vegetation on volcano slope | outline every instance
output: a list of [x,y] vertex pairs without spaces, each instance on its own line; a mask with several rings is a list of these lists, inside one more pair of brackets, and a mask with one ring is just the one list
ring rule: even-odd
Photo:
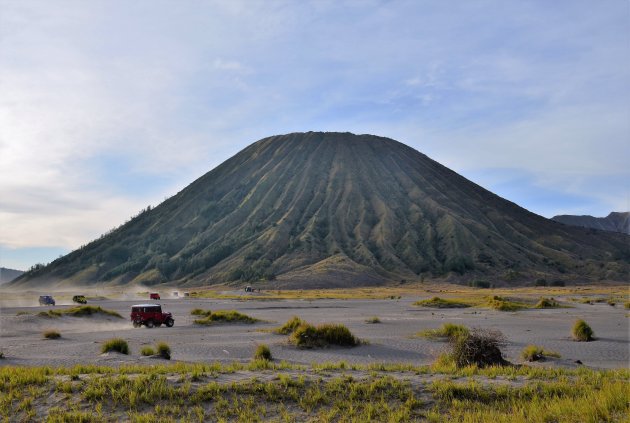
[[[254,143],[155,208],[148,207],[125,224],[47,266],[38,266],[12,283],[16,285],[48,281],[140,283],[147,286],[167,281],[190,286],[230,281],[272,280],[283,276],[285,283],[367,285],[402,279],[416,280],[447,275],[483,274],[505,283],[516,283],[531,271],[550,276],[567,275],[623,280],[629,280],[628,236],[562,225],[529,212],[485,190],[411,148],[387,138],[343,133],[307,133],[270,137]],[[292,282],[292,273],[309,279]]]

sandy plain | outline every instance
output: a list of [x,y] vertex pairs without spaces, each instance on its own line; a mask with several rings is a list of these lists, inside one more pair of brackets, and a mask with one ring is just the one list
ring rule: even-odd
[[[5,355],[0,365],[37,366],[69,366],[79,364],[117,365],[134,363],[151,364],[151,359],[140,355],[141,347],[163,341],[171,345],[173,361],[194,362],[216,362],[249,361],[258,344],[268,344],[275,359],[304,364],[343,361],[350,363],[407,363],[417,365],[431,364],[448,346],[444,342],[414,337],[420,330],[436,328],[446,322],[499,330],[504,334],[507,344],[503,350],[506,358],[515,363],[521,363],[520,352],[526,345],[535,344],[560,353],[562,358],[549,360],[541,365],[548,366],[575,367],[577,359],[586,366],[594,368],[628,368],[630,364],[630,319],[622,304],[610,305],[606,303],[581,304],[562,297],[556,297],[568,308],[548,309],[527,309],[514,312],[505,312],[482,308],[450,309],[434,309],[415,306],[413,302],[432,295],[407,296],[397,299],[332,299],[302,300],[298,299],[256,300],[183,298],[171,298],[158,301],[164,310],[172,312],[176,322],[173,328],[133,328],[128,318],[132,304],[150,303],[146,294],[127,294],[108,299],[106,295],[89,300],[89,304],[116,311],[122,315],[122,319],[111,317],[72,317],[48,318],[37,316],[37,312],[73,306],[68,295],[57,296],[59,305],[52,307],[36,305],[37,297],[33,292],[20,294],[2,293],[0,299],[0,351]],[[298,349],[287,342],[287,337],[271,332],[294,315],[314,324],[328,322],[345,324],[357,336],[368,343],[354,348]],[[262,320],[254,324],[218,324],[210,326],[197,326],[189,312],[195,308],[218,310],[235,310]],[[594,331],[597,339],[593,342],[576,342],[571,339],[571,327],[577,318],[586,320]],[[119,336],[129,343],[131,355],[100,354],[101,342]],[[43,339],[42,332],[48,329],[58,330],[62,336],[59,340]],[[370,324],[365,321],[375,315],[382,323]]]

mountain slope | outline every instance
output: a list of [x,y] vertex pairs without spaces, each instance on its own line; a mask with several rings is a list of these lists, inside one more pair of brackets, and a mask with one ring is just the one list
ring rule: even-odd
[[24,273],[23,271],[12,269],[1,267],[0,268],[0,284],[1,284],[12,281],[14,279],[15,279]]
[[157,207],[146,211],[111,233],[17,280],[14,285],[49,282],[84,283],[98,282],[155,284],[165,282],[188,286],[235,281],[275,280],[274,284],[296,286],[370,285],[390,280],[441,277],[467,278],[482,277],[499,281],[518,280],[519,275],[556,275],[621,279],[628,277],[628,236],[565,226],[541,217],[495,195],[409,147],[393,140],[369,135],[309,132],[270,137],[252,144]]
[[562,215],[554,216],[552,220],[568,225],[577,226],[621,233],[630,234],[630,212],[612,212],[606,217],[602,217],[600,218],[587,215],[580,216],[570,215]]

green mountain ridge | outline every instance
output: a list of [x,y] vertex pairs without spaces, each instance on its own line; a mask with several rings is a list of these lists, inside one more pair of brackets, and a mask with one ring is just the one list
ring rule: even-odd
[[310,132],[268,137],[252,144],[153,209],[147,210],[112,232],[55,261],[18,278],[12,285],[94,283],[151,285],[165,283],[182,286],[197,286],[220,283],[259,284],[266,286],[315,287],[374,285],[392,281],[443,278],[460,282],[483,277],[499,284],[522,283],[534,277],[628,281],[630,236],[562,225],[534,214],[486,190],[402,143],[386,138],[369,135]]

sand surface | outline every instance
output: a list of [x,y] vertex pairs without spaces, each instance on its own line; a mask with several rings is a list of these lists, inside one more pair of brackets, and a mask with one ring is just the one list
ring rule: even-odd
[[[508,342],[503,353],[509,361],[520,363],[520,352],[527,344],[535,344],[560,353],[563,358],[545,363],[550,366],[575,366],[574,361],[579,360],[586,366],[598,368],[628,368],[630,360],[630,322],[627,311],[620,304],[613,307],[605,303],[585,304],[571,303],[572,308],[507,312],[473,308],[463,309],[431,309],[411,305],[420,298],[404,298],[396,300],[297,300],[249,301],[186,298],[166,299],[157,302],[174,315],[175,327],[133,328],[129,319],[131,305],[150,301],[143,298],[113,300],[107,299],[93,300],[88,303],[119,312],[124,319],[109,317],[66,317],[51,319],[35,316],[39,311],[69,307],[65,304],[54,307],[37,306],[34,301],[5,297],[0,308],[0,349],[5,356],[0,365],[51,366],[65,366],[90,363],[112,365],[127,363],[152,363],[151,359],[139,355],[141,347],[165,340],[170,346],[173,360],[190,362],[249,361],[258,344],[268,344],[275,359],[298,363],[313,363],[346,361],[350,363],[399,362],[421,365],[431,363],[448,346],[443,342],[412,337],[420,330],[436,328],[446,322],[501,330]],[[369,343],[355,348],[298,349],[288,344],[286,337],[270,332],[295,315],[315,324],[329,322],[346,324],[355,335]],[[190,311],[194,308],[217,310],[234,309],[264,321],[256,324],[218,324],[211,326],[194,325]],[[570,336],[571,327],[577,318],[585,319],[593,329],[597,338],[594,342],[574,342]],[[102,341],[119,336],[128,341],[131,351],[129,356],[117,354],[100,354]],[[57,340],[43,340],[42,331],[55,328],[63,337]],[[369,324],[364,321],[372,316],[378,316],[382,324]]]

